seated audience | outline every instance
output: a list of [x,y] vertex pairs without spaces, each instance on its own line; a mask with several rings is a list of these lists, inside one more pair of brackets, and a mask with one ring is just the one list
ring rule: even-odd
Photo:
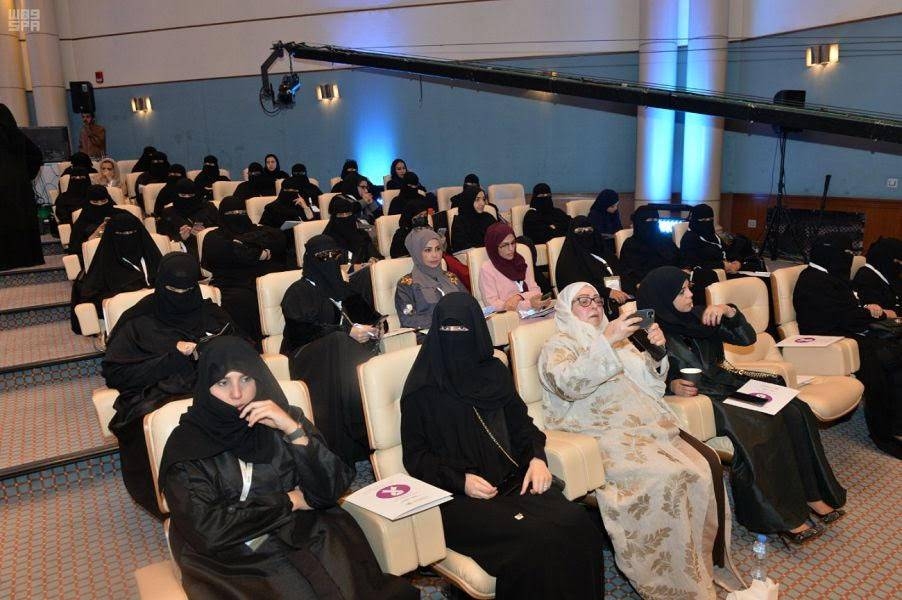
[[[276,200],[266,205],[259,223],[276,228],[281,228],[286,221],[310,221],[318,218],[318,212],[313,210],[316,206],[316,198],[312,198],[306,194],[304,186],[299,178],[293,176],[284,180]],[[286,233],[290,233],[289,229]]]
[[571,284],[579,281],[586,282],[596,288],[605,300],[604,311],[609,318],[615,318],[619,313],[618,306],[629,300],[630,296],[622,290],[621,279],[619,275],[619,259],[607,246],[604,239],[586,216],[580,215],[572,219],[555,268],[555,277],[558,290],[562,290]]
[[405,244],[407,236],[413,229],[424,227],[429,228],[428,205],[424,197],[419,197],[408,202],[400,216],[399,227],[394,233],[390,249],[390,254],[391,258],[397,258],[409,255]]
[[489,212],[485,210],[487,204],[485,191],[477,187],[466,187],[463,192],[463,199],[459,206],[459,211],[451,226],[451,248],[454,253],[472,248],[483,247],[486,230],[498,220]]
[[219,226],[204,237],[202,264],[212,275],[211,284],[219,288],[222,295],[222,306],[241,331],[259,348],[262,338],[256,283],[257,277],[273,272],[286,270],[286,237],[278,229],[264,225],[254,225],[249,218],[243,200],[228,196],[221,203],[219,209]]
[[393,215],[402,213],[407,203],[420,198],[424,198],[424,193],[421,193],[421,188],[418,176],[413,171],[407,171],[403,177],[402,184],[399,188],[400,192],[391,202],[388,214]]
[[485,239],[485,248],[490,260],[480,266],[479,287],[485,305],[493,307],[497,311],[539,310],[550,305],[552,300],[543,300],[542,293],[523,256],[517,252],[517,242],[512,229],[509,224],[498,222],[488,228]]
[[309,179],[307,169],[305,165],[300,163],[297,163],[292,166],[291,172],[291,176],[300,180],[302,187],[301,192],[305,197],[309,199],[318,207],[319,196],[323,193],[321,189]]
[[468,292],[457,276],[442,269],[443,239],[437,232],[427,228],[412,229],[406,238],[405,245],[413,263],[412,271],[398,280],[395,296],[395,307],[401,326],[422,329],[428,328],[432,320],[432,314],[436,305],[445,295],[455,292]]
[[626,239],[621,249],[619,272],[623,291],[634,295],[640,281],[655,268],[663,266],[682,266],[678,250],[670,234],[662,234],[658,226],[659,215],[657,210],[644,206],[637,209],[632,216],[633,228],[633,235]]
[[[713,565],[724,566],[729,542],[730,509],[725,497],[722,468],[717,453],[679,428],[678,418],[664,401],[668,365],[666,355],[660,362],[635,347],[628,338],[639,330],[641,318],[625,315],[609,322],[601,310],[602,297],[594,286],[584,282],[575,282],[562,289],[555,306],[555,320],[558,331],[543,347],[537,364],[543,389],[543,407],[549,428],[594,436],[605,459],[605,484],[595,494],[605,528],[612,541],[617,564],[643,598],[684,598],[716,600]],[[665,340],[661,329],[654,323],[647,332],[649,342],[663,347]],[[634,540],[655,538],[660,535],[660,542],[644,552],[633,551]]]
[[264,165],[262,176],[267,185],[271,185],[275,193],[275,182],[279,179],[285,179],[290,176],[282,170],[281,170],[278,158],[275,154],[270,153],[265,156]]
[[571,219],[565,212],[554,206],[550,187],[545,183],[540,183],[534,186],[529,209],[524,216],[523,223],[523,233],[533,244],[545,244],[552,238],[561,237],[565,235]]
[[368,458],[369,450],[356,372],[356,367],[378,352],[378,340],[382,333],[382,317],[363,296],[356,292],[342,278],[339,264],[345,252],[336,241],[327,235],[318,235],[307,241],[303,262],[303,277],[288,288],[281,303],[285,324],[281,353],[288,356],[292,379],[301,379],[308,385],[317,423],[329,445],[348,464]]
[[163,210],[158,223],[158,232],[168,236],[173,241],[182,243],[186,249],[197,257],[198,253],[196,237],[199,232],[208,227],[217,226],[219,219],[219,214],[213,202],[204,201],[202,195],[192,181],[183,177],[175,186],[175,194],[172,205],[167,207]]
[[70,166],[61,173],[61,176],[71,174],[73,169],[84,169],[88,174],[97,173],[97,170],[93,167],[93,163],[90,157],[85,152],[76,152],[70,156]]
[[383,211],[381,205],[375,201],[375,197],[372,184],[367,178],[352,171],[340,184],[340,193],[346,196],[354,198],[359,205],[359,210],[357,218],[364,220],[369,224],[373,224],[377,218],[383,215]]
[[99,244],[89,267],[73,284],[71,299],[71,327],[76,334],[81,334],[81,328],[74,311],[76,305],[89,302],[94,304],[98,316],[103,316],[102,301],[123,292],[133,291],[153,286],[161,256],[160,251],[141,221],[129,212],[113,208],[111,216],[102,221]]
[[392,161],[390,169],[390,179],[385,184],[385,190],[398,190],[403,188],[404,184],[404,177],[408,171],[406,163],[402,158],[397,158]]
[[851,240],[843,234],[829,234],[818,239],[811,249],[809,266],[800,273],[794,290],[793,301],[800,334],[838,335],[853,338],[858,346],[861,367],[856,375],[865,387],[864,412],[870,436],[877,447],[897,458],[902,458],[902,339],[871,328],[885,319],[885,307],[872,303],[861,305],[863,301],[856,297],[851,284],[852,247]]
[[145,146],[140,157],[132,168],[131,173],[136,173],[145,172],[149,170],[152,157],[156,154],[157,151],[155,147],[151,146]]
[[[693,306],[687,274],[676,267],[662,267],[653,270],[641,283],[638,294],[639,308],[654,308],[656,321],[664,332],[670,365],[668,376],[669,389],[678,396],[707,395],[712,401],[718,435],[728,435],[734,448],[731,470],[732,495],[738,522],[753,532],[778,533],[783,539],[800,545],[820,535],[825,530],[819,525],[809,526],[809,518],[813,513],[826,525],[843,517],[846,492],[836,479],[822,447],[817,420],[808,405],[796,397],[773,416],[761,412],[726,404],[722,401],[751,378],[784,384],[781,376],[735,370],[725,361],[723,343],[747,347],[756,341],[756,332],[734,305]],[[701,380],[697,385],[681,377],[682,368],[701,369]]]
[[603,597],[601,534],[582,507],[565,499],[547,467],[545,436],[534,424],[515,389],[510,371],[493,353],[492,342],[478,303],[469,294],[451,293],[438,302],[430,323],[430,330],[405,383],[401,399],[401,436],[404,466],[411,475],[453,493],[452,500],[440,505],[446,546],[474,559],[482,568],[497,578],[495,596],[499,600],[527,598],[584,599]]
[[103,225],[117,212],[125,212],[115,208],[113,200],[104,186],[100,185],[91,185],[87,189],[83,206],[77,218],[72,224],[69,244],[67,254],[76,254],[83,267],[82,244],[91,239],[100,237],[103,233]]
[[166,154],[158,151],[151,156],[148,167],[137,179],[135,185],[136,197],[141,200],[144,186],[151,183],[166,183],[169,175],[169,169],[170,165]]
[[464,198],[463,192],[464,191],[471,187],[480,188],[480,180],[476,174],[470,173],[465,176],[463,184],[463,191],[461,193],[455,195],[450,198],[450,208],[459,208]]
[[323,233],[332,238],[346,252],[355,272],[366,263],[373,262],[381,257],[368,234],[358,228],[358,215],[361,207],[352,196],[341,194],[332,198],[329,208],[329,221]]
[[355,598],[418,599],[418,591],[400,577],[383,574],[358,524],[337,504],[355,475],[329,448],[319,431],[300,409],[289,405],[279,385],[256,352],[240,338],[224,337],[212,341],[202,349],[192,404],[166,442],[158,480],[171,512],[170,544],[186,594],[193,599],[251,598],[286,599]]
[[60,224],[72,224],[72,213],[77,210],[84,208],[86,194],[89,187],[91,185],[88,172],[82,168],[78,167],[70,170],[68,185],[65,191],[61,192],[56,199],[54,205],[55,214],[57,219]]
[[202,168],[193,181],[198,189],[202,191],[203,200],[213,200],[212,186],[216,181],[229,181],[228,177],[220,173],[220,168],[217,157],[213,155],[208,155],[204,157]]
[[233,195],[243,200],[246,200],[253,197],[267,196],[271,196],[275,195],[275,183],[264,176],[263,167],[260,163],[253,162],[248,165],[248,177],[247,181],[241,182],[234,191]]
[[[179,164],[171,164],[168,173],[164,186],[160,189],[154,203],[152,214],[159,216],[167,205],[174,203],[176,194],[175,186],[181,180],[187,178],[185,167]],[[141,204],[143,207],[143,198]]]
[[124,198],[126,195],[126,185],[125,178],[120,174],[117,162],[110,158],[103,158],[99,164],[99,172],[98,183],[107,187],[112,187],[119,188]]
[[597,196],[588,213],[588,218],[595,230],[603,239],[605,247],[610,254],[614,254],[614,243],[613,238],[615,233],[623,228],[620,217],[619,195],[613,189],[604,189]]
[[356,160],[352,159],[347,159],[343,165],[339,176],[340,180],[334,185],[330,191],[334,193],[340,192],[342,184],[349,174],[358,174],[358,165]]
[[143,417],[171,400],[191,397],[195,385],[197,347],[203,338],[226,332],[231,325],[228,315],[210,300],[203,300],[198,281],[201,275],[197,259],[187,253],[169,253],[161,259],[156,276],[154,293],[144,298],[123,314],[110,334],[102,369],[107,386],[120,392],[114,406],[116,413],[108,426],[119,441],[122,476],[129,493],[136,502],[156,517],[162,519],[157,503],[143,432]]
[[859,269],[853,280],[853,286],[857,293],[859,301],[865,305],[872,304],[881,308],[886,318],[897,318],[902,316],[902,240],[895,238],[881,238],[872,243],[866,255],[867,261],[863,267]]

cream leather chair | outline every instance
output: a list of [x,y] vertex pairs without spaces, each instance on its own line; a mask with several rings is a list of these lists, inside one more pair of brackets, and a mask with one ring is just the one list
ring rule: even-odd
[[302,277],[302,269],[293,270],[267,274],[257,278],[256,286],[262,332],[264,336],[262,343],[264,354],[279,354],[283,338],[285,322],[281,307],[281,303],[288,288]]
[[116,161],[118,170],[120,174],[120,178],[125,178],[131,171],[134,166],[138,162],[136,158],[132,160],[120,160]]
[[519,183],[491,184],[487,189],[487,198],[489,202],[497,206],[499,211],[503,213],[510,211],[513,206],[527,204],[523,185]]
[[259,224],[266,206],[276,200],[277,196],[261,196],[247,199],[246,206],[248,216],[254,224]]
[[323,233],[329,220],[315,220],[313,221],[303,222],[293,227],[293,231],[296,255],[299,267],[303,267],[303,260],[305,252],[305,247],[308,240],[315,236]]
[[144,172],[136,172],[132,173],[130,172],[122,176],[126,177],[126,189],[129,200],[135,199],[137,195],[137,178]]
[[383,211],[383,215],[389,215],[390,206],[392,201],[400,194],[400,190],[384,190],[381,195]]
[[143,186],[141,196],[142,194],[142,203],[145,214],[149,215],[153,214],[156,199],[162,189],[166,185],[163,183],[151,183]]
[[621,250],[624,243],[628,238],[632,236],[633,232],[632,228],[618,230],[614,235],[614,241],[615,253],[619,259]]
[[681,241],[683,236],[688,230],[690,224],[686,221],[674,223],[672,230],[672,235],[674,243],[679,249]]
[[850,279],[854,279],[859,269],[866,264],[866,257],[862,255],[855,255],[853,259],[850,276]]
[[[194,181],[199,174],[200,174],[202,170],[198,169],[187,171],[186,175],[190,180]],[[220,175],[230,178],[230,173],[227,169],[220,168],[219,171]]]
[[399,228],[401,214],[397,215],[385,215],[377,218],[375,222],[376,238],[377,246],[381,255],[385,257],[390,257],[390,252],[394,234]]
[[[514,230],[515,236],[519,237],[524,235],[523,222],[526,214],[530,209],[529,205],[515,205],[511,207],[510,216],[510,223],[513,230]],[[548,264],[548,255],[547,244],[535,244],[537,260],[537,266],[544,266]],[[531,262],[531,256],[528,260]]]
[[336,185],[338,183],[342,181],[342,177],[332,177],[330,180],[330,189]]
[[[81,264],[76,254],[68,254],[63,256],[63,264],[66,274],[68,280],[73,281],[77,278],[82,269]],[[93,258],[94,254],[100,242],[100,238],[94,238],[83,242],[81,252],[86,271]],[[171,251],[171,246],[167,237],[155,233],[151,233],[151,237],[154,241],[160,250],[161,254],[165,255]],[[140,210],[137,206],[129,205],[122,205],[120,208],[133,213],[136,211],[140,214]],[[67,239],[71,234],[71,230],[67,225]]]
[[445,211],[451,209],[451,198],[456,195],[462,193],[464,187],[460,186],[447,186],[437,188],[436,191],[437,202],[439,211]]
[[213,197],[213,201],[217,204],[222,201],[222,199],[233,194],[237,188],[242,182],[240,181],[218,181],[213,183],[212,187]]
[[[71,224],[61,224],[58,227],[60,238],[60,243],[64,248],[68,247],[71,236]],[[126,210],[134,215],[140,220],[144,218],[141,209],[135,205],[120,203],[115,203],[116,208]],[[72,222],[74,223],[80,215],[82,208],[72,212]],[[72,279],[71,275],[67,266],[67,276]],[[76,259],[74,267],[80,268]],[[64,266],[67,264],[64,256]],[[121,194],[117,197],[121,198]],[[78,271],[75,271],[76,276]]]
[[117,187],[107,187],[107,190],[116,205],[130,205],[127,201],[123,193],[121,188]]
[[550,239],[547,245],[549,276],[552,286],[556,294],[559,292],[556,280],[556,265],[560,255],[565,238],[562,237]]
[[[519,393],[529,407],[530,413],[536,423],[544,423],[544,418],[541,414],[541,402],[543,398],[543,391],[538,372],[538,359],[545,342],[557,332],[555,321],[551,318],[522,324],[510,334],[511,344],[510,348],[515,384]],[[712,404],[707,396],[699,395],[692,397],[664,396],[665,400],[680,420],[680,427],[715,450],[722,460],[729,461],[733,455],[733,446],[728,437],[716,437],[716,428]],[[603,468],[596,467],[594,461],[588,459],[592,456],[584,449],[583,453],[586,457],[586,490],[589,491],[603,484],[604,477]],[[575,435],[559,432],[544,430],[549,437]],[[541,416],[542,420],[538,422],[536,414]]]
[[588,216],[591,207],[594,203],[594,200],[586,199],[581,199],[579,200],[573,200],[566,202],[565,211],[571,218],[578,216]]
[[329,209],[332,199],[339,193],[325,192],[321,194],[318,200],[318,205],[320,213],[320,219],[325,220],[329,220]]
[[[769,307],[766,286],[759,278],[748,277],[710,284],[706,290],[707,302],[715,304],[735,304],[755,330],[758,339],[752,346],[743,347],[724,344],[725,358],[738,369],[758,370],[775,373],[783,376],[788,387],[800,389],[798,397],[809,405],[820,421],[832,421],[854,410],[860,402],[864,388],[860,382],[847,375],[816,376],[813,381],[799,388],[796,379],[799,367],[791,362],[791,356],[799,356],[801,352],[791,353],[789,357],[780,353],[772,337],[766,331],[769,319]],[[800,348],[792,349],[822,356],[827,348]],[[817,358],[806,357],[802,366],[816,362]]]
[[[197,233],[196,238],[197,247],[198,251],[198,259],[202,264],[203,252],[203,245],[205,237],[211,232],[217,229],[217,227],[207,227]],[[208,272],[206,272],[202,267],[202,272],[206,273],[206,277],[213,276]]]
[[[860,364],[857,342],[849,337],[823,348],[783,348],[783,356],[795,365],[800,373],[810,375],[846,375],[858,371]],[[806,264],[774,270],[771,274],[771,288],[775,322],[779,339],[800,335],[793,300],[794,289],[800,273],[805,269]]]

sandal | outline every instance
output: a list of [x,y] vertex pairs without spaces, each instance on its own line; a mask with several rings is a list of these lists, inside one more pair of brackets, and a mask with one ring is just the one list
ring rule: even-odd
[[828,525],[834,523],[839,520],[845,516],[845,511],[841,509],[836,509],[826,514],[820,514],[815,511],[811,511],[824,525]]
[[825,530],[815,525],[804,530],[796,533],[785,531],[778,532],[778,535],[786,548],[789,549],[789,543],[800,545],[804,544],[818,537],[823,534]]

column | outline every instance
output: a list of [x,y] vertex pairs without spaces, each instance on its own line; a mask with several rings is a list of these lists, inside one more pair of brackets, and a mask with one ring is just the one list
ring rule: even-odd
[[29,28],[25,33],[37,125],[42,126],[68,126],[67,95],[63,77],[57,21],[53,0],[29,0],[27,4],[31,10],[38,10],[38,26]]
[[[729,15],[729,2],[722,0],[691,0],[689,11],[689,37],[687,57],[686,87],[690,90],[698,90],[707,93],[720,93],[725,91],[728,47]],[[706,203],[712,206],[717,222],[720,208],[723,129],[723,118],[691,113],[685,113],[682,176],[682,199],[685,204],[695,204]]]
[[17,8],[15,0],[0,0],[0,24],[0,66],[0,102],[8,106],[16,120],[18,126],[24,127],[29,125],[29,121],[21,51],[19,37],[20,24],[17,18],[10,22],[10,16],[18,16],[18,13],[10,13]]
[[[671,186],[673,162],[674,112],[670,110],[644,107],[637,108],[637,144],[635,198],[637,206],[651,202],[669,202],[671,197]],[[677,45],[678,0],[641,0],[640,10],[639,82],[645,84],[673,87],[677,82]]]

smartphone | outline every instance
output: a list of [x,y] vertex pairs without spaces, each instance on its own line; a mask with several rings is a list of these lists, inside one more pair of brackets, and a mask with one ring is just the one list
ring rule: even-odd
[[737,391],[734,391],[728,395],[729,398],[761,406],[772,400],[770,397],[761,397]]
[[642,321],[637,325],[641,329],[648,329],[654,322],[654,315],[655,317],[654,309],[639,309],[628,318],[638,317],[642,317]]

